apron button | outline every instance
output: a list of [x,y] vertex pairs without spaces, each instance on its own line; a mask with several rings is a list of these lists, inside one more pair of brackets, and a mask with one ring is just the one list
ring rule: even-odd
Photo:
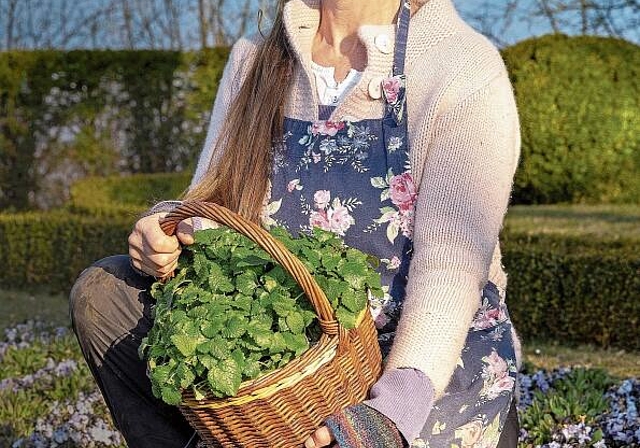
[[379,77],[376,77],[371,80],[368,86],[368,92],[370,97],[375,100],[382,98],[382,85],[383,79]]
[[391,40],[388,35],[384,34],[379,34],[381,35],[376,36],[374,40],[374,43],[380,52],[387,54],[391,53],[393,49],[392,50]]

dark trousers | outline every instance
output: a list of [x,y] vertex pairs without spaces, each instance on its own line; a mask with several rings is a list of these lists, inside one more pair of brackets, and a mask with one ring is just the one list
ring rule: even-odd
[[[146,291],[154,280],[137,274],[131,267],[128,256],[113,256],[99,261],[84,271],[77,280],[70,294],[70,308],[72,323],[83,353],[114,419],[116,425],[123,435],[130,448],[171,448],[194,447],[197,441],[193,431],[176,407],[168,406],[153,396],[150,382],[146,375],[146,364],[138,357],[138,346],[153,324],[150,311],[151,297]],[[513,405],[497,448],[516,448],[519,428]]]
[[110,410],[115,424],[121,432],[130,448],[182,448],[188,444],[194,433],[178,409],[167,405],[153,396],[150,382],[146,375],[146,364],[138,357],[138,348],[143,337],[148,333],[153,323],[150,313],[151,296],[146,292],[154,279],[140,276],[131,268],[128,256],[114,256],[102,260],[85,270],[77,280],[70,294],[70,308],[72,323],[84,356]]

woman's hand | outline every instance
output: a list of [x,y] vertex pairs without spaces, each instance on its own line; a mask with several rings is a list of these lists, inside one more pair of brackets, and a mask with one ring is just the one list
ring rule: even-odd
[[190,219],[183,221],[178,225],[176,236],[167,236],[161,228],[159,224],[160,219],[167,213],[158,213],[141,218],[136,223],[128,239],[131,262],[134,267],[145,273],[158,278],[164,278],[168,276],[176,269],[178,258],[181,252],[180,244],[193,244],[193,227]]
[[132,265],[136,268],[145,273],[158,278],[164,278],[171,274],[177,266],[177,261],[181,251],[178,236],[167,236],[160,227],[159,220],[167,214],[165,213],[159,213],[144,217],[138,220],[128,238],[129,248],[129,253]]
[[318,429],[305,441],[304,446],[306,448],[319,448],[323,447],[330,446],[334,440],[334,438],[326,426],[323,426]]

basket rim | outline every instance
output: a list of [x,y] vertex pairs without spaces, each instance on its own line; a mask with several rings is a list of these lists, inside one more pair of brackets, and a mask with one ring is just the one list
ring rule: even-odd
[[[290,387],[301,381],[309,375],[314,373],[337,356],[340,350],[341,341],[339,336],[322,334],[320,340],[301,355],[288,362],[285,366],[242,383],[236,395],[232,397],[220,398],[213,397],[209,392],[203,400],[184,398],[194,396],[187,388],[183,392],[183,401],[180,405],[195,408],[220,408],[230,406],[239,406],[255,400],[267,398],[276,393],[282,388]],[[355,328],[348,330],[348,333],[359,330],[368,316],[372,318],[369,309],[365,308],[358,317]],[[314,366],[314,370],[309,370],[310,366]]]

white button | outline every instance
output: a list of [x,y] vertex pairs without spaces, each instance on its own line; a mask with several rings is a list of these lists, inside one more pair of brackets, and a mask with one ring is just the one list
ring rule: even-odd
[[382,96],[382,78],[373,78],[370,82],[368,86],[368,91],[369,95],[371,98],[376,100],[381,98]]
[[385,54],[387,54],[391,53],[393,49],[392,48],[391,41],[388,35],[384,34],[379,34],[381,35],[376,36],[374,40],[374,42],[379,51],[380,51]]

